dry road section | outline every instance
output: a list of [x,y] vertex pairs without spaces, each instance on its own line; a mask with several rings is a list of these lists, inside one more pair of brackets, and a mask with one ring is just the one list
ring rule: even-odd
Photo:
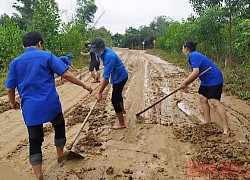
[[[223,136],[219,119],[214,109],[210,110],[213,123],[209,128],[199,125],[203,120],[197,94],[199,83],[198,79],[190,86],[189,93],[177,92],[136,118],[135,114],[154,103],[161,98],[178,88],[181,81],[190,73],[155,56],[149,55],[141,51],[122,49],[115,49],[124,62],[129,72],[129,78],[124,90],[127,129],[111,130],[110,128],[117,120],[110,99],[112,87],[108,86],[105,91],[103,100],[97,104],[87,124],[84,128],[72,150],[83,155],[84,159],[67,160],[59,165],[56,160],[56,153],[53,143],[54,131],[49,123],[44,126],[45,138],[43,145],[43,168],[45,179],[52,180],[74,180],[78,179],[91,180],[108,180],[143,179],[148,180],[157,179],[161,180],[170,179],[184,179],[239,178],[250,178],[250,153],[249,149],[250,113],[250,106],[245,102],[230,96],[223,96],[222,101],[227,110],[231,132],[229,136]],[[17,179],[22,180],[35,179],[28,159],[29,148],[26,127],[22,121],[21,111],[9,110],[6,97],[1,97],[0,110],[0,179],[8,180]],[[67,141],[69,145],[95,100],[96,90],[91,96],[80,87],[65,82],[57,86],[66,120]],[[81,77],[83,81],[88,82],[92,81],[86,68],[81,70]],[[98,89],[98,84],[91,84],[94,89]]]

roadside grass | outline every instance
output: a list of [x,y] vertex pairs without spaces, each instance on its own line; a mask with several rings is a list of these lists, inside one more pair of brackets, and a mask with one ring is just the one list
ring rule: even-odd
[[7,70],[2,70],[0,74],[0,96],[2,96],[6,94],[6,90],[5,85],[4,85],[8,74]]
[[[222,71],[224,78],[224,89],[223,89],[225,93],[230,95],[234,95],[241,99],[246,100],[250,103],[250,64],[246,64],[244,65],[240,65],[236,67],[227,68],[223,67],[219,67]],[[183,54],[179,53],[166,53],[165,51],[157,49],[153,49],[145,51],[149,54],[155,55],[166,61],[170,62],[179,66],[187,70],[190,70],[189,63],[188,65],[187,58]]]

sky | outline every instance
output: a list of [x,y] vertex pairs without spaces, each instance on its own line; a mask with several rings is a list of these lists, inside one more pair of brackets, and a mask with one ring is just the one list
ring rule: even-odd
[[[183,19],[187,19],[191,14],[194,14],[193,10],[191,6],[187,0],[95,0],[95,4],[97,5],[98,9],[95,15],[94,24],[96,23],[95,27],[98,28],[103,26],[113,34],[118,33],[124,34],[126,28],[132,27],[138,29],[139,27],[144,25],[147,26],[153,21],[155,17],[163,15],[179,21]],[[69,21],[75,13],[76,5],[76,0],[55,0],[59,4],[59,8],[61,12],[61,17],[63,21]],[[5,13],[11,15],[14,11],[12,5],[15,0],[1,0],[0,13],[1,14]]]

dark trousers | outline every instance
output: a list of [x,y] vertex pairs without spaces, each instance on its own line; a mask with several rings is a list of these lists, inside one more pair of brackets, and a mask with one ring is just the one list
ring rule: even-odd
[[126,79],[116,84],[113,84],[112,98],[111,99],[112,103],[116,113],[118,114],[118,113],[122,112],[122,109],[121,104],[123,101],[122,92],[124,87],[126,83],[128,78],[126,78]]
[[[29,136],[30,152],[30,161],[31,165],[35,165],[43,163],[42,162],[42,152],[41,147],[44,140],[43,124],[38,124],[40,125],[31,126],[27,126]],[[64,147],[65,143],[66,143],[65,128],[65,123],[64,118],[62,113],[60,113],[51,121],[49,122],[51,122],[55,132],[54,140],[56,148],[57,147]]]

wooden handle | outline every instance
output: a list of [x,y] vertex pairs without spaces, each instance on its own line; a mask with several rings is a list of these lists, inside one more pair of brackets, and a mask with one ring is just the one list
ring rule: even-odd
[[97,99],[91,108],[89,112],[85,118],[81,126],[81,127],[75,135],[73,140],[71,144],[69,146],[69,150],[71,150],[76,140],[84,127],[88,120],[88,119],[92,112],[94,108],[97,103]]
[[[151,108],[165,99],[175,93],[181,89],[182,88],[179,88],[177,89],[164,97],[159,100],[152,105],[143,110],[136,114],[136,116],[138,116],[144,112]],[[209,68],[202,72],[202,73],[196,76],[194,80],[189,82],[188,85],[192,83],[193,81],[199,77],[204,74],[212,68],[213,67],[209,67]]]

